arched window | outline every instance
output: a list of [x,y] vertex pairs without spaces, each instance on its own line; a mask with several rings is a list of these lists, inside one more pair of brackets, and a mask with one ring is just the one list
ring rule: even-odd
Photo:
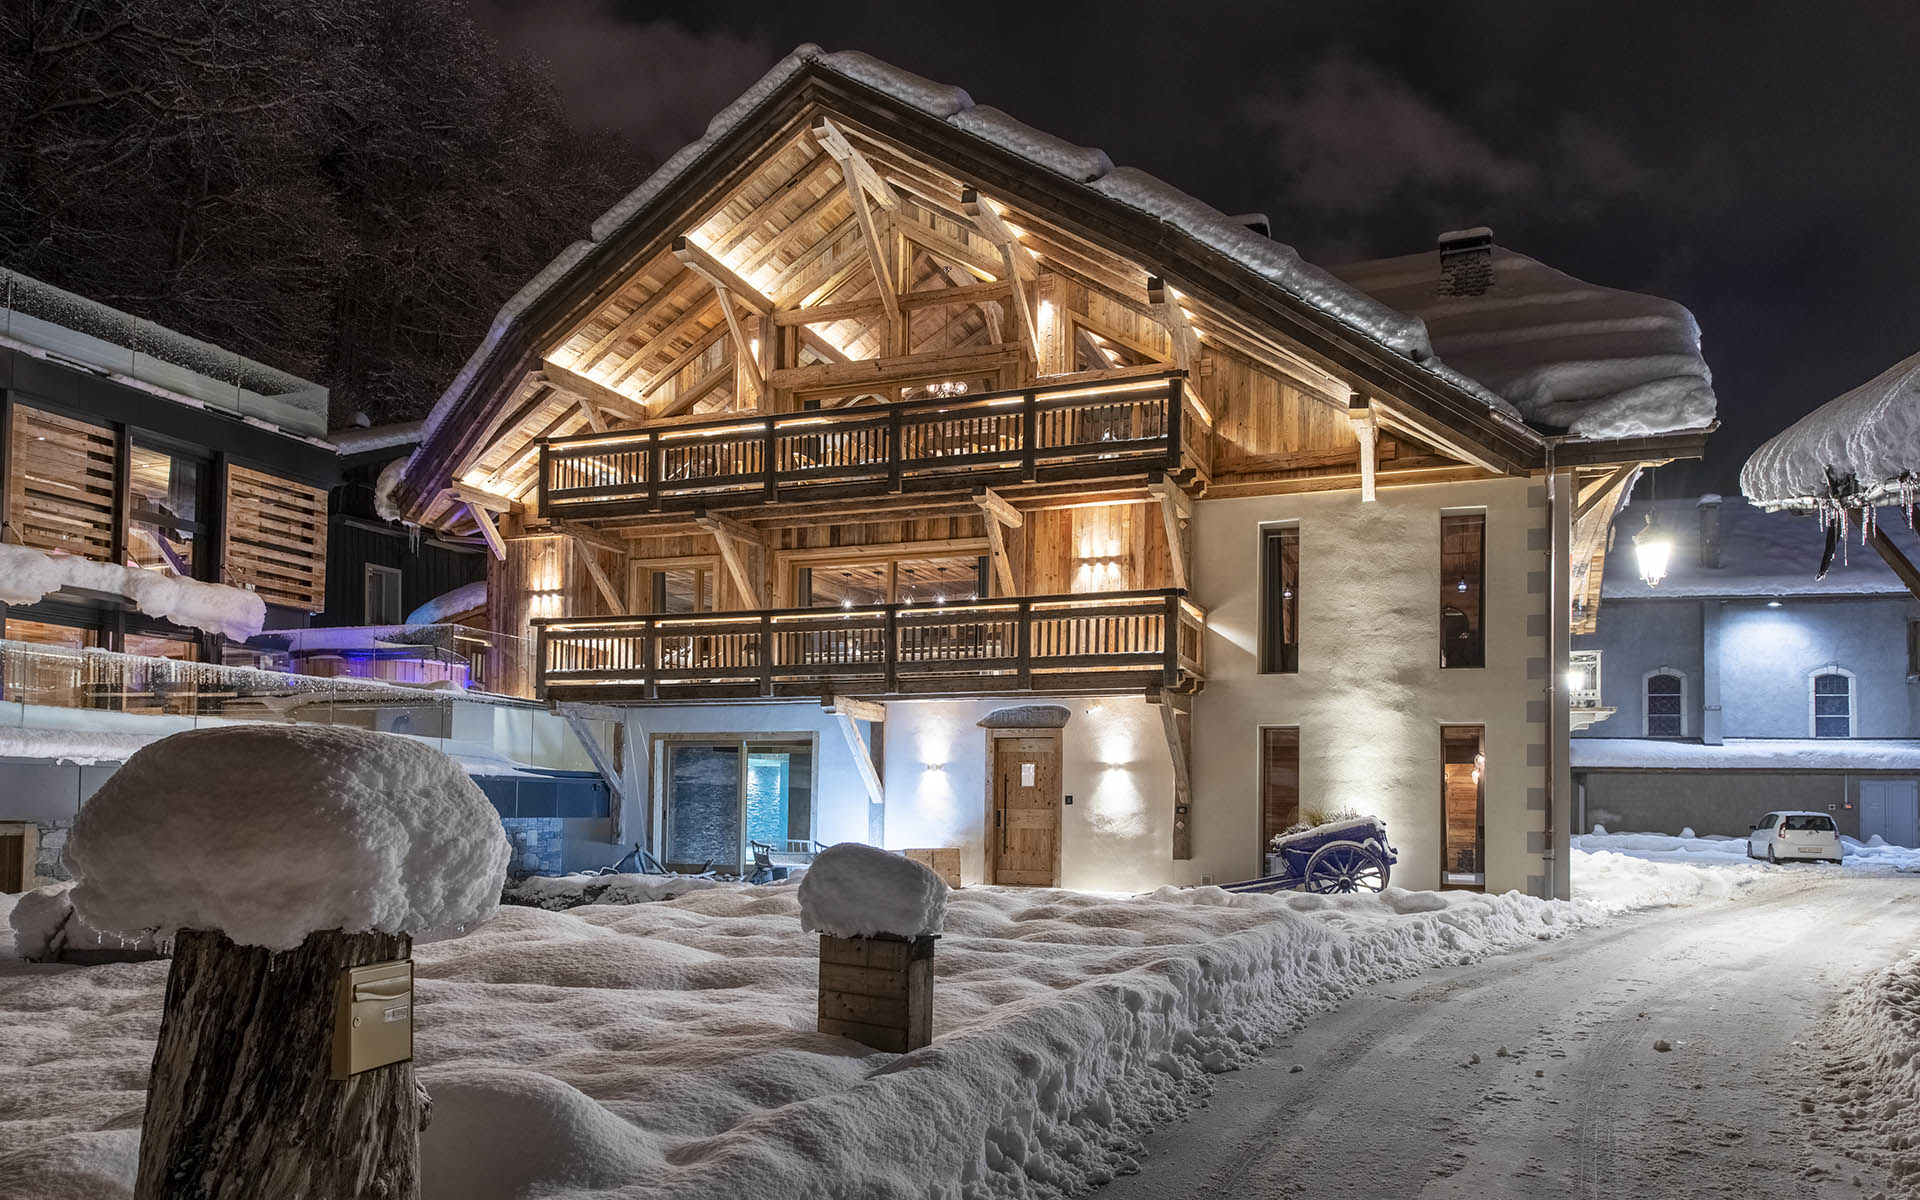
[[1678,669],[1662,666],[1647,673],[1643,678],[1644,707],[1643,712],[1643,730],[1646,737],[1678,738],[1685,736],[1685,674]]
[[1837,666],[1830,666],[1814,672],[1809,679],[1810,732],[1815,738],[1848,738],[1854,736],[1855,701],[1853,673]]

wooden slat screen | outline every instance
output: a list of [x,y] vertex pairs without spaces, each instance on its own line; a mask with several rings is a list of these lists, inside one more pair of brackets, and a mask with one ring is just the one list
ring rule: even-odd
[[265,601],[317,613],[324,607],[327,522],[327,491],[235,465],[228,468],[223,564],[224,582],[254,589]]
[[115,512],[116,438],[111,429],[18,404],[13,408],[10,466],[7,475],[6,540],[47,551],[62,551],[97,561],[111,561]]
[[1263,843],[1300,820],[1300,789],[1299,785],[1300,733],[1297,727],[1270,727],[1260,729],[1261,743],[1260,781]]

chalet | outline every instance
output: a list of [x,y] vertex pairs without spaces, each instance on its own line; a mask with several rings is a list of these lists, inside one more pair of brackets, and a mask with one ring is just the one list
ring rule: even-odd
[[619,726],[624,747],[599,746],[629,819],[671,862],[738,866],[751,839],[794,854],[840,839],[958,853],[966,880],[1111,889],[1238,879],[1258,873],[1264,840],[1309,814],[1351,808],[1384,816],[1402,855],[1395,882],[1565,894],[1568,816],[1564,674],[1575,603],[1591,619],[1612,515],[1641,466],[1701,453],[1714,406],[1692,319],[1678,304],[1585,285],[1466,230],[1434,252],[1325,272],[1262,232],[1152,178],[865,56],[801,47],[514,296],[426,421],[419,449],[384,484],[406,521],[491,546],[487,624],[504,645],[486,671],[498,686]]

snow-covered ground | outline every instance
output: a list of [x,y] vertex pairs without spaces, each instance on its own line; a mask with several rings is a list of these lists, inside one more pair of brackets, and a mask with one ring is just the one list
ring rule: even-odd
[[[1129,1169],[1138,1137],[1184,1110],[1208,1089],[1211,1074],[1251,1062],[1259,1046],[1368,986],[1600,925],[1627,907],[1729,896],[1741,885],[1712,873],[1611,855],[1581,860],[1582,903],[1392,890],[1376,897],[1236,896],[1204,888],[1128,898],[1056,891],[967,888],[952,893],[937,957],[936,1043],[907,1057],[882,1054],[813,1032],[816,939],[801,932],[796,886],[708,886],[656,904],[597,904],[564,912],[509,906],[464,938],[420,945],[419,1059],[436,1107],[424,1144],[429,1196],[470,1200],[515,1196],[945,1195],[1038,1196],[1072,1192]],[[11,962],[0,977],[0,1181],[40,1199],[126,1196],[166,970],[163,962],[77,968]]]
[[[1650,833],[1609,833],[1596,825],[1595,832],[1571,838],[1574,849],[1596,855],[1607,853],[1625,855],[1651,862],[1760,866],[1745,854],[1746,838],[1719,835],[1699,836],[1686,829],[1680,836]],[[1887,845],[1878,835],[1865,843],[1842,835],[1843,870],[1920,872],[1920,849]],[[1779,870],[1815,869],[1823,864],[1791,863],[1773,868]]]

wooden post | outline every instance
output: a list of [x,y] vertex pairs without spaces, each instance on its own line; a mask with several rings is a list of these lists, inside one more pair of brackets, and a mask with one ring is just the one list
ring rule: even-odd
[[925,1046],[932,1041],[933,935],[903,937],[889,934],[844,938],[822,933],[820,944],[817,1031],[844,1036],[880,1050],[901,1054]]
[[332,1078],[336,988],[344,968],[409,957],[410,937],[377,933],[315,932],[294,950],[279,952],[236,944],[217,931],[187,930],[176,937],[142,1131],[135,1200],[247,1200],[265,1196],[310,1198],[378,1196],[386,1200],[417,1200],[419,1189],[418,1135],[426,1110],[411,1061],[392,1063],[337,1081]]

